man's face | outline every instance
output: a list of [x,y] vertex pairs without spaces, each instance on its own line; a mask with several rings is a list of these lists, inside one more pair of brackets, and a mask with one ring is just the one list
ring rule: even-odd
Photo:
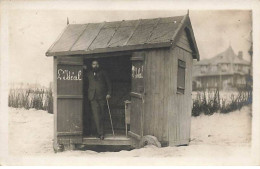
[[97,70],[99,67],[99,63],[97,61],[93,61],[92,64],[92,66],[93,70]]

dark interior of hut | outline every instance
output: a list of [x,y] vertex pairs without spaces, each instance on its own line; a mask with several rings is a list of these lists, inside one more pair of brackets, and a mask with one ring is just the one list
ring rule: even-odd
[[[119,136],[125,135],[125,101],[128,100],[130,101],[131,83],[131,63],[130,56],[116,56],[114,57],[107,57],[95,59],[99,61],[100,68],[107,72],[109,78],[111,82],[112,88],[112,92],[111,97],[109,100],[109,104],[115,135],[121,135]],[[86,76],[87,72],[91,70],[91,64],[94,59],[84,59],[84,63],[87,67],[83,73],[85,78],[83,84],[84,85],[83,90],[84,94],[83,119],[83,132],[84,136],[91,136],[96,134],[96,128],[94,123],[93,116],[91,110],[91,106],[87,96],[88,95],[87,91],[88,87],[87,78]],[[106,110],[104,118],[104,131],[105,137],[112,134],[112,131],[109,114],[107,106],[106,105]]]

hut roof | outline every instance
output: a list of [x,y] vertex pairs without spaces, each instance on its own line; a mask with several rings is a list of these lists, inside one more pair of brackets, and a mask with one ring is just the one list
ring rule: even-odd
[[88,54],[123,51],[132,50],[165,47],[169,47],[174,44],[180,33],[184,29],[189,31],[188,35],[193,51],[193,57],[199,60],[199,54],[194,36],[188,14],[184,16],[179,16],[164,18],[146,19],[109,22],[96,23],[80,24],[69,24],[59,38],[54,43],[49,49],[46,53],[46,56],[72,55],[83,54]]

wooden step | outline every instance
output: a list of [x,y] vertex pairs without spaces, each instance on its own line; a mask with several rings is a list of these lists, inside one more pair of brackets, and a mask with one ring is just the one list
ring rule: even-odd
[[130,138],[123,135],[114,135],[116,136],[110,135],[105,135],[104,140],[100,140],[99,138],[92,136],[87,136],[83,138],[83,144],[92,145],[131,145],[131,141]]

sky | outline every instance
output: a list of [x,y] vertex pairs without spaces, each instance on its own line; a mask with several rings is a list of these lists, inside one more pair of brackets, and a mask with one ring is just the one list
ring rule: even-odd
[[[49,85],[53,78],[53,57],[45,57],[45,53],[52,44],[57,38],[66,26],[68,16],[70,24],[79,24],[84,23],[122,20],[139,19],[162,17],[168,17],[187,14],[187,10],[177,11],[167,11],[163,10],[159,11],[154,10],[138,11],[106,11],[84,10],[52,10],[14,9],[9,12],[9,82],[39,83],[45,86]],[[235,11],[229,10],[221,10],[223,11],[212,10],[208,11],[190,10],[189,13],[192,25],[199,51],[201,59],[211,58],[223,51],[231,45],[235,52],[243,51],[244,59],[249,60],[248,50],[250,46],[250,33],[252,25],[251,12],[244,10],[239,10]]]

